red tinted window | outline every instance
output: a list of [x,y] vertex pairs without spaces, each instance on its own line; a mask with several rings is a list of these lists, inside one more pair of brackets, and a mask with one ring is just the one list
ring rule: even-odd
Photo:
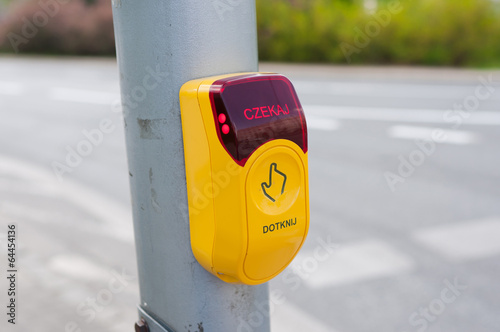
[[307,151],[307,129],[303,111],[292,84],[286,77],[276,74],[252,74],[227,78],[214,82],[210,89],[210,97],[214,117],[219,139],[227,151],[239,165],[244,165],[249,156],[260,146],[274,139],[287,139],[295,143],[305,152]]

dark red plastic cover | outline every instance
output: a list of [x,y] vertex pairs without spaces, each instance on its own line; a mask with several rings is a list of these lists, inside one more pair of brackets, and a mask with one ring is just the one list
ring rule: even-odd
[[[286,77],[276,74],[251,74],[226,78],[214,82],[210,89],[210,98],[215,122],[219,139],[227,151],[238,164],[243,165],[253,152],[262,145],[274,139],[287,139],[297,144],[303,151],[307,153],[307,128],[304,113],[292,84]],[[225,126],[225,131],[221,130],[226,123],[229,127],[229,132]]]

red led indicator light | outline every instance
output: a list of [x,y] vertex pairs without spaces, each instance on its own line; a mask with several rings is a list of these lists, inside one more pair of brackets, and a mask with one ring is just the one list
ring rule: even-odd
[[228,134],[230,130],[229,126],[226,124],[225,123],[222,127],[222,131],[224,134]]
[[219,113],[218,119],[221,124],[224,123],[225,123],[226,119],[226,115],[222,113],[220,115]]

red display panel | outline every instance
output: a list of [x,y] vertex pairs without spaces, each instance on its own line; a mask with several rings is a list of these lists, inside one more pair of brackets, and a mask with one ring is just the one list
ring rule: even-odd
[[291,83],[286,77],[276,74],[253,74],[226,78],[214,82],[210,89],[210,97],[215,123],[220,141],[227,151],[238,164],[243,165],[253,152],[262,145],[274,139],[287,139],[297,144],[303,151],[307,153],[307,128],[304,113],[295,91]]

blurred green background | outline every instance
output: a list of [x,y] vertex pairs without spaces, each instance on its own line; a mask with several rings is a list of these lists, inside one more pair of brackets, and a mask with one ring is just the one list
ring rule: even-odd
[[[438,65],[480,67],[500,67],[500,2],[496,0],[325,0],[257,0],[260,59],[264,61],[329,63]],[[111,5],[111,0],[70,0],[58,7],[56,14],[40,7],[40,0],[0,0],[0,52],[77,55],[114,55],[114,44]],[[56,0],[41,0],[47,4]],[[44,17],[40,10],[49,14]]]

